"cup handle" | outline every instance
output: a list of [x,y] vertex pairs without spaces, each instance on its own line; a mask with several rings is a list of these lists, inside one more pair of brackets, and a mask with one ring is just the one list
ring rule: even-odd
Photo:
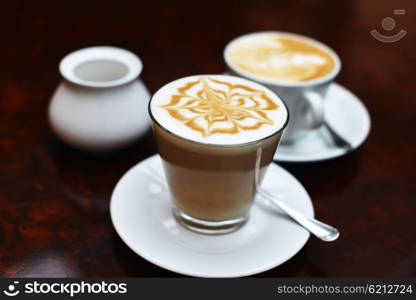
[[306,91],[303,95],[304,100],[301,109],[301,115],[303,115],[303,121],[301,127],[305,129],[312,129],[320,127],[323,124],[324,120],[323,97],[319,93],[312,91]]

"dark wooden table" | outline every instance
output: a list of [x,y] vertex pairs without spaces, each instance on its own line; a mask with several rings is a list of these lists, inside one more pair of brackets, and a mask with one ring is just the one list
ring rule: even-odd
[[[114,185],[128,168],[157,151],[150,132],[131,147],[107,156],[95,156],[76,151],[61,143],[50,130],[46,116],[49,99],[61,79],[57,67],[61,57],[74,50],[90,45],[113,45],[127,48],[139,55],[145,64],[142,78],[152,92],[171,80],[191,74],[224,72],[225,67],[222,57],[223,46],[236,36],[252,31],[279,30],[301,33],[325,42],[338,52],[343,62],[343,69],[337,81],[357,94],[369,109],[372,119],[372,130],[368,139],[360,149],[345,157],[323,163],[284,166],[302,182],[311,195],[319,218],[338,227],[343,234],[335,243],[325,243],[312,238],[294,258],[280,266],[257,276],[318,276],[322,277],[361,276],[416,276],[416,233],[415,139],[416,121],[415,83],[416,2],[412,1],[222,1],[201,2],[159,1],[64,1],[9,1],[0,3],[0,274],[7,277],[56,276],[140,276],[157,277],[178,275],[154,266],[132,252],[115,233],[109,217],[109,200]],[[381,20],[389,15],[398,21],[394,33],[401,29],[409,31],[403,40],[390,44],[378,42],[368,32],[375,27],[382,33]],[[404,16],[393,16],[394,8],[407,9]]]

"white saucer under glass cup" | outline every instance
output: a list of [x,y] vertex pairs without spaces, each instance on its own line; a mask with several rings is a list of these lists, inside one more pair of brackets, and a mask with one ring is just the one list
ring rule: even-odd
[[[176,221],[172,213],[172,204],[163,171],[162,162],[159,155],[154,155],[140,162],[125,173],[117,184],[112,194],[110,206],[111,219],[117,233],[127,246],[142,258],[164,269],[190,276],[223,278],[247,276],[266,271],[281,265],[301,250],[310,237],[309,232],[282,214],[268,201],[264,201],[261,196],[256,199],[247,222],[238,230],[227,234],[205,235],[190,231]],[[261,188],[278,195],[281,200],[310,218],[314,216],[313,204],[306,190],[296,178],[277,164],[271,164],[262,182]]]
[[[219,234],[231,232],[237,229],[247,221],[256,193],[256,189],[265,175],[266,169],[272,161],[283,131],[288,121],[288,112],[282,100],[270,90],[256,83],[238,77],[219,75],[199,75],[179,79],[168,84],[155,93],[149,103],[149,113],[152,120],[153,131],[156,139],[170,193],[174,204],[173,213],[177,220],[187,228],[197,232],[209,234]],[[269,107],[276,110],[274,118],[279,120],[272,126],[273,121],[267,117]],[[211,124],[206,130],[202,128],[207,122]],[[250,129],[245,133],[243,128],[258,128],[254,130]],[[243,140],[237,136],[242,132]],[[223,132],[228,129],[229,134]],[[228,126],[222,128],[217,126]],[[250,137],[249,141],[245,138]]]
[[[267,87],[283,98],[290,112],[290,119],[281,143],[288,144],[292,143],[308,134],[312,130],[318,128],[325,124],[324,111],[324,102],[328,88],[341,70],[341,63],[337,54],[327,46],[311,38],[297,34],[282,32],[258,32],[241,36],[228,43],[224,50],[224,57],[229,73],[257,82]],[[313,74],[313,67],[320,64],[319,55],[314,56],[313,53],[307,53],[308,49],[303,47],[315,48],[321,54],[331,58],[331,67],[324,73]],[[300,48],[292,52],[286,49],[277,43],[273,44],[273,40],[281,39],[290,43],[298,43]],[[273,77],[273,68],[279,72],[287,68],[288,72],[280,77]],[[304,74],[312,73],[311,77],[300,78],[294,77],[295,71]],[[259,62],[258,68],[252,70],[245,68],[252,62]],[[236,48],[238,52],[237,60],[233,60],[233,52]],[[257,44],[261,45],[261,49],[253,49]],[[273,51],[279,54],[274,56]],[[291,65],[294,69],[288,70]],[[285,79],[286,74],[288,79]]]

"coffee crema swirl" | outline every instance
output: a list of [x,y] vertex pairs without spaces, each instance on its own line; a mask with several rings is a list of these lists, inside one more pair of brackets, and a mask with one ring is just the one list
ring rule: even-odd
[[269,34],[242,37],[240,41],[237,40],[231,48],[228,54],[230,62],[242,70],[251,74],[270,79],[295,82],[306,81],[315,79],[326,76],[334,69],[335,65],[333,57],[325,50],[305,40],[289,37]]
[[241,84],[233,84],[228,82],[206,77],[202,77],[194,81],[189,82],[177,89],[178,94],[172,96],[168,104],[159,106],[169,111],[170,116],[182,122],[186,126],[201,133],[205,137],[218,133],[231,134],[236,134],[241,131],[258,129],[265,124],[273,125],[275,123],[267,116],[266,111],[278,109],[278,105],[263,91],[254,89],[248,86]]

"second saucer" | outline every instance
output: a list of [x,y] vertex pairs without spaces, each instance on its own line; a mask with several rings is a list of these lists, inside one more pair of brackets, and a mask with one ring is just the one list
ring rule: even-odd
[[[366,108],[359,98],[345,88],[336,83],[332,83],[328,90],[326,99],[324,103],[325,117],[326,122],[341,136],[352,145],[353,150],[357,149],[366,139],[370,131],[371,121],[369,114]],[[349,153],[346,149],[337,147],[328,133],[324,128],[319,128],[311,131],[305,136],[289,144],[281,143],[275,156],[274,160],[281,162],[291,162],[295,163],[312,162],[327,160],[342,156]]]

